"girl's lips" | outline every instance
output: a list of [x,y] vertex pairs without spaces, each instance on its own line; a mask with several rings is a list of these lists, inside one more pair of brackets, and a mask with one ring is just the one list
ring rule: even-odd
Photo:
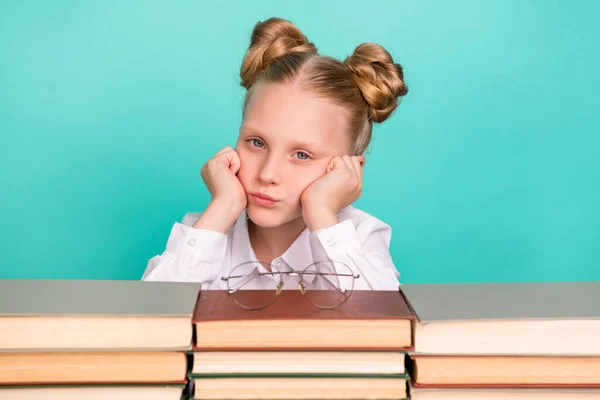
[[268,207],[270,206],[274,206],[278,201],[269,196],[257,193],[251,193],[250,196],[253,201],[254,202],[259,205]]

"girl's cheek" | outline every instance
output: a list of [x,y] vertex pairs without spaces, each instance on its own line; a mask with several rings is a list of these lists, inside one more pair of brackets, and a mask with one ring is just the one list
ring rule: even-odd
[[250,165],[249,164],[244,162],[244,160],[240,154],[240,168],[236,174],[238,178],[244,187],[245,183],[249,174]]
[[244,170],[248,170],[252,164],[251,159],[248,154],[247,151],[242,150],[237,151],[241,166],[240,171]]
[[302,177],[302,179],[297,181],[296,184],[298,188],[299,186],[300,192],[302,192],[313,183],[320,178],[319,174],[312,173]]

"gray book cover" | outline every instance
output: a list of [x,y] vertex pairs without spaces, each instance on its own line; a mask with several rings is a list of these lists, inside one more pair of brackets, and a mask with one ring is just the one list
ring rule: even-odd
[[401,289],[421,323],[450,321],[485,320],[546,319],[600,319],[600,282],[532,282],[530,283],[489,283],[467,284],[402,284]]
[[169,316],[192,316],[200,288],[200,283],[190,283],[102,280],[0,280],[0,316]]

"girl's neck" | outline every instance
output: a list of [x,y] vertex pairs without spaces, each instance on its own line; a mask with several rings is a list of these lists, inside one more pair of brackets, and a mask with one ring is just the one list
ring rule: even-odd
[[298,218],[278,227],[267,228],[261,227],[253,223],[251,219],[248,219],[248,230],[250,242],[253,250],[259,261],[270,263],[276,258],[282,256],[300,235],[306,226],[302,217]]

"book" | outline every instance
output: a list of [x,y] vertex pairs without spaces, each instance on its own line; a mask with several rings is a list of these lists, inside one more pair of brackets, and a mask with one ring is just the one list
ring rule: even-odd
[[192,344],[192,315],[201,284],[134,281],[72,280],[0,280],[0,351],[14,351],[106,349],[190,349]]
[[600,389],[576,388],[434,388],[422,389],[409,385],[410,400],[554,400],[595,400],[600,399]]
[[401,289],[416,317],[414,328],[414,352],[423,354],[452,355],[546,355],[600,356],[600,282],[538,282],[530,283],[442,284],[404,284]]
[[413,363],[411,377],[416,387],[458,387],[462,386],[477,387],[529,387],[533,386],[554,387],[568,386],[573,387],[600,387],[600,357],[592,357],[578,356],[574,357],[542,356],[452,356],[448,355],[436,356],[412,354],[411,358]]
[[50,352],[44,353],[24,352],[20,353],[14,352],[0,353],[0,385],[83,384],[109,384],[144,383],[185,384],[187,380],[188,365],[186,352],[156,352],[152,351],[134,352],[104,352]]
[[348,399],[405,399],[407,392],[407,383],[405,379],[394,377],[373,377],[359,378],[355,377],[338,378],[313,376],[315,377],[238,377],[194,378],[194,399],[230,399],[234,400],[265,399]]
[[322,375],[405,375],[405,353],[393,351],[388,352],[370,351],[247,351],[240,352],[232,351],[195,351],[193,355],[193,366],[191,370],[192,376],[211,375],[236,375],[245,376],[250,375],[259,376],[317,374]]
[[[248,310],[241,307],[232,300],[227,291],[221,290],[202,291],[198,299],[193,318],[196,336],[195,350],[322,350],[404,350],[412,348],[412,337],[411,328],[413,316],[399,291],[380,291],[354,290],[345,303],[334,309],[319,309],[306,300],[300,291],[292,290],[282,291],[274,303],[267,307],[259,310]],[[274,296],[270,290],[247,290],[243,296],[256,298]],[[335,296],[340,294],[322,291],[319,296]]]
[[38,400],[42,399],[59,400],[129,400],[133,399],[156,400],[180,400],[184,391],[184,386],[164,385],[78,385],[39,385],[35,386],[16,387],[12,386],[0,386],[0,398],[3,400]]
[[447,388],[423,389],[414,387],[409,383],[410,400],[519,400],[596,400],[600,399],[600,389],[576,388]]

